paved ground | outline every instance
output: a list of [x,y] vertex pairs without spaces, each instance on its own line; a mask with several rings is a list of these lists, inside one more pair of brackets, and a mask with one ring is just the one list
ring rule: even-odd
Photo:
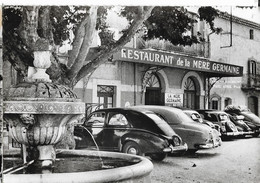
[[161,162],[154,162],[154,169],[151,175],[152,183],[199,183],[260,183],[260,137],[255,138],[237,139],[223,142],[222,146],[215,149],[207,150],[202,150],[198,151],[195,155],[173,156],[168,157]]

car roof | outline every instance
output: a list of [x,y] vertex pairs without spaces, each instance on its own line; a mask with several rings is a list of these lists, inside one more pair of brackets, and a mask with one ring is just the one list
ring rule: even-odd
[[220,113],[218,114],[222,113],[225,113],[226,115],[226,112],[217,110],[212,110],[214,111],[205,111],[208,113]]
[[191,119],[180,109],[168,106],[149,105],[140,105],[136,106],[132,106],[131,108],[145,108],[145,109],[153,111],[157,113],[160,113],[160,115],[164,115],[164,116],[168,122],[172,121],[169,119],[174,119],[176,118],[176,114],[180,114],[183,113],[183,116],[187,116],[188,119]]
[[126,107],[124,108],[116,107],[114,108],[109,108],[99,109],[95,111],[94,111],[91,113],[96,112],[124,112],[131,111],[135,111],[143,113],[151,112],[152,114],[153,112],[146,109],[138,109]]
[[[89,116],[95,112],[120,112],[122,113],[132,111],[136,112],[141,113],[146,116],[148,115],[146,114],[155,114],[154,112],[146,109],[140,108],[134,108],[126,107],[124,108],[110,108],[100,109],[92,112]],[[159,122],[153,119],[148,116],[158,127],[159,128],[167,135],[169,136],[176,135],[176,134],[173,129],[169,126],[169,129],[168,126],[162,125],[163,124],[169,125],[168,124],[167,122],[163,120],[164,121],[160,121],[160,124],[158,123]]]
[[198,113],[198,111],[191,109],[185,109],[182,111],[186,112],[191,113]]
[[145,110],[154,109],[162,109],[168,111],[174,111],[179,112],[177,111],[182,111],[181,109],[173,107],[167,106],[152,105],[137,105],[135,106],[131,106],[132,109],[137,109],[135,108],[142,109],[147,109]]

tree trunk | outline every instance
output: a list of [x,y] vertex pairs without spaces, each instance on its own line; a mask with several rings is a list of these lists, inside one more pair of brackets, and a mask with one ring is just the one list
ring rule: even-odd
[[22,21],[19,28],[20,37],[21,37],[23,41],[31,51],[32,49],[33,51],[34,45],[39,37],[37,32],[38,24],[38,15],[40,7],[41,6],[24,6],[23,8],[22,17]]

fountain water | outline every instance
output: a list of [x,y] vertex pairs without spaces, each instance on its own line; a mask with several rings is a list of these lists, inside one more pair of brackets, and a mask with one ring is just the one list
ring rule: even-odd
[[[34,65],[36,69],[34,74],[28,77],[28,81],[12,87],[5,91],[4,108],[4,119],[9,125],[10,133],[13,139],[24,146],[24,160],[25,166],[19,166],[22,171],[12,170],[5,174],[2,181],[6,183],[23,182],[31,182],[35,183],[40,182],[92,182],[150,182],[149,175],[153,167],[152,163],[146,158],[119,153],[101,152],[97,155],[97,151],[68,150],[64,150],[57,154],[55,146],[63,137],[66,131],[67,126],[80,117],[85,111],[85,104],[79,100],[70,88],[52,83],[45,71],[50,65],[50,53],[47,48],[43,49],[42,42],[38,42],[39,47],[34,54],[35,56]],[[104,170],[99,170],[107,159],[118,161],[123,159],[126,164],[118,168],[116,164],[103,166]],[[101,163],[96,160],[92,164],[91,158],[100,160],[99,156],[103,159]],[[95,168],[91,170],[84,168],[84,164]],[[63,170],[57,170],[60,166]],[[12,171],[17,174],[10,174]],[[72,159],[75,163],[70,163]],[[28,174],[23,174],[24,170]],[[66,167],[70,167],[69,171]]]

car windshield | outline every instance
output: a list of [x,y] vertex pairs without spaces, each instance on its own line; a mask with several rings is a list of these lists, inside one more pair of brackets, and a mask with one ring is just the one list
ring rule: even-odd
[[199,114],[197,113],[193,113],[192,112],[191,117],[194,121],[197,121],[201,123],[203,122],[203,120]]
[[225,121],[229,120],[229,119],[228,115],[224,114],[219,114],[220,121]]
[[168,124],[164,119],[154,113],[146,113],[146,114],[149,118],[153,119],[153,120],[158,126],[165,134],[166,135],[171,136],[174,134],[172,133],[176,133],[174,131]]

